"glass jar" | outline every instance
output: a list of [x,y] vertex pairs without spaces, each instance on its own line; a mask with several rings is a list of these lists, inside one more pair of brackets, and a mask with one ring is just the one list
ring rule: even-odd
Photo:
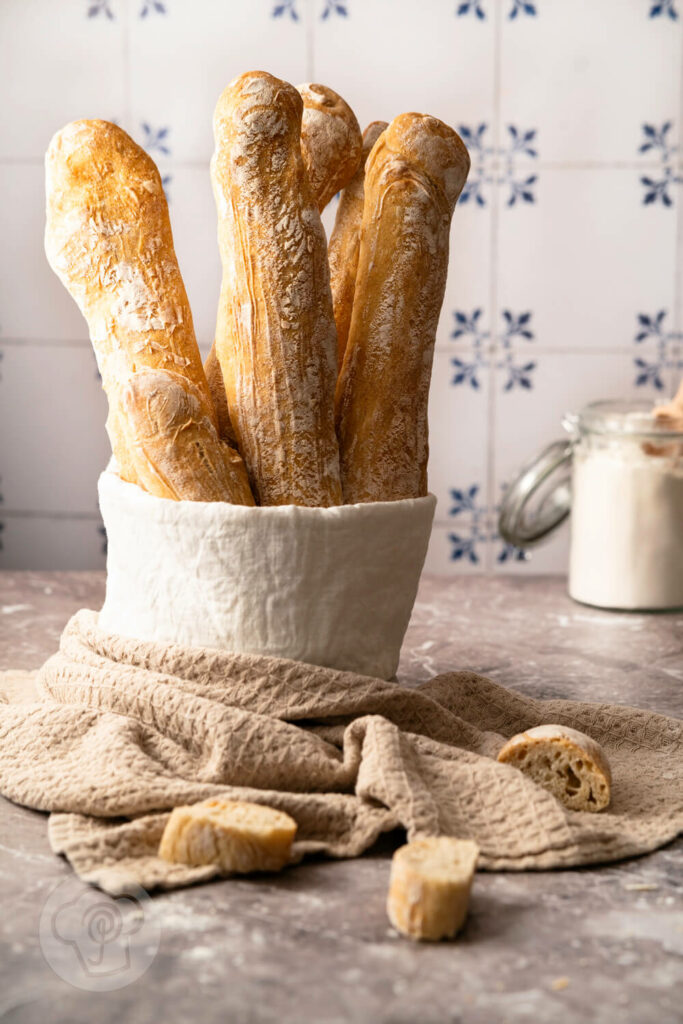
[[578,415],[567,415],[562,422],[569,439],[553,443],[524,468],[506,492],[499,519],[500,536],[517,547],[528,548],[545,538],[571,513],[571,538],[568,593],[577,601],[604,608],[631,610],[663,610],[683,607],[683,431],[653,416],[650,402],[606,401],[589,404]]

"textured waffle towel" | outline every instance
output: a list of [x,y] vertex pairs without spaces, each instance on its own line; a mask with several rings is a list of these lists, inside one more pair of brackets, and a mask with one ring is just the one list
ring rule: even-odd
[[[319,851],[338,857],[358,856],[383,832],[403,825],[409,836],[442,834],[474,838],[481,847],[480,867],[492,870],[538,869],[605,862],[650,851],[683,831],[682,723],[653,713],[614,705],[532,700],[468,672],[446,673],[414,689],[376,679],[279,659],[140,642],[101,632],[95,612],[81,611],[66,626],[59,651],[36,675],[37,696],[28,701],[23,687],[7,673],[0,711],[0,792],[16,802],[50,813],[49,834],[53,851],[65,854],[79,875],[116,895],[134,882],[146,888],[170,888],[215,876],[214,869],[169,865],[155,855],[170,808],[216,796],[248,799],[286,810],[299,823],[296,856]],[[604,746],[613,768],[613,803],[601,814],[569,811],[518,771],[493,759],[505,738],[543,722],[558,722],[587,732]]]

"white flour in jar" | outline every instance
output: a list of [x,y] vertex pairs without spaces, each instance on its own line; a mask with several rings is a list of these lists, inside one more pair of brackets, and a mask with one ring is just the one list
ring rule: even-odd
[[579,445],[574,452],[571,523],[572,537],[570,561],[569,593],[577,601],[606,608],[651,610],[683,607],[683,455],[680,443],[669,444],[666,455],[649,455],[635,439],[616,438],[602,441],[600,447]]

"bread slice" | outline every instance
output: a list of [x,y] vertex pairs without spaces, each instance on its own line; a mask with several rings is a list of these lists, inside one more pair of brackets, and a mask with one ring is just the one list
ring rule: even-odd
[[610,801],[611,781],[610,767],[605,753],[597,742],[583,733],[563,725],[549,724],[536,727],[514,736],[504,745],[498,755],[498,761],[518,768],[551,793],[569,809],[596,812],[608,806]]
[[194,805],[175,807],[167,823],[159,846],[159,856],[166,860],[195,866],[217,864],[223,874],[246,874],[257,871],[278,871],[291,860],[291,847],[297,828],[295,821],[288,815],[273,808],[248,802],[210,799]]
[[447,837],[432,837],[412,841],[397,850],[393,857],[387,904],[387,912],[392,925],[405,936],[418,940],[436,940],[454,936],[461,927],[466,917],[471,886],[479,850],[477,844],[471,840],[459,840]]

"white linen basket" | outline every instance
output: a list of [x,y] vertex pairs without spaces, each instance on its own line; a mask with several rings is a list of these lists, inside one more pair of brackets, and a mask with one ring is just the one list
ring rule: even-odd
[[105,631],[140,639],[282,657],[388,679],[394,677],[426,554],[436,502],[434,495],[415,499],[325,508],[282,506],[249,508],[225,503],[177,502],[152,496],[106,469],[98,484],[100,507],[108,542],[106,598],[98,620]]

